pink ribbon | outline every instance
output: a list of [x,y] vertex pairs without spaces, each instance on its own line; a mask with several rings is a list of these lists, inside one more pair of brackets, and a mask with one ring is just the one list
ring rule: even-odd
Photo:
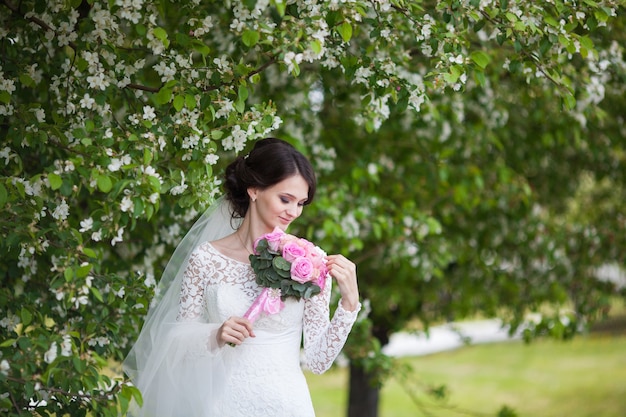
[[275,289],[265,287],[244,315],[248,319],[253,323],[262,313],[271,314],[275,314],[279,312],[284,308],[284,304],[280,297],[281,293],[280,289]]

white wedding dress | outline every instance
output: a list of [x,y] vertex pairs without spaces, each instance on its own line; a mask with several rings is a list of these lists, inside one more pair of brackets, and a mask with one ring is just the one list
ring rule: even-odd
[[315,416],[307,384],[301,369],[301,357],[305,366],[315,373],[322,373],[330,367],[342,348],[358,313],[345,311],[340,303],[332,319],[328,318],[331,282],[329,277],[322,293],[309,299],[297,301],[293,298],[285,300],[285,308],[278,314],[260,316],[253,325],[255,337],[247,338],[242,345],[217,347],[216,331],[225,320],[232,316],[242,316],[262,290],[255,282],[255,275],[250,265],[224,256],[207,241],[194,250],[190,257],[183,277],[178,315],[171,327],[165,342],[159,342],[158,352],[147,360],[147,369],[153,370],[134,381],[144,396],[144,407],[131,415],[162,417],[303,417]]

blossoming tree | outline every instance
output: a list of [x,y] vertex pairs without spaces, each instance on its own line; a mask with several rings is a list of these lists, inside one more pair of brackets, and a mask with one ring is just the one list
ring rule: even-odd
[[[165,261],[191,222],[219,194],[221,163],[268,134],[286,137],[310,155],[321,176],[320,198],[302,223],[323,248],[348,251],[358,259],[364,296],[370,300],[371,314],[356,330],[347,352],[353,360],[353,380],[371,382],[389,369],[380,349],[390,334],[417,316],[424,322],[473,314],[505,312],[509,323],[521,325],[527,311],[542,303],[574,305],[566,323],[561,313],[541,319],[533,329],[570,334],[604,307],[615,288],[594,278],[592,270],[612,259],[623,263],[623,236],[610,233],[623,223],[623,216],[593,215],[563,201],[607,201],[580,187],[582,177],[623,195],[623,152],[617,144],[624,89],[623,10],[618,1],[385,1],[285,1],[31,0],[0,0],[0,167],[0,217],[3,285],[0,289],[0,409],[13,415],[54,414],[115,416],[125,411],[135,391],[110,366],[122,358],[137,334]],[[351,415],[368,416],[376,407],[360,411],[353,405]],[[598,205],[610,214],[612,205]]]

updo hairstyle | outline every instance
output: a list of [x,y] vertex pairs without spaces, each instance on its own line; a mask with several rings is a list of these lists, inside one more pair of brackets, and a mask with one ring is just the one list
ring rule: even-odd
[[253,187],[262,190],[270,187],[293,175],[300,174],[308,184],[308,198],[304,204],[308,205],[312,202],[316,189],[316,178],[311,164],[307,158],[287,142],[276,138],[268,138],[257,141],[251,152],[245,157],[239,156],[226,167],[224,188],[226,192],[226,197],[231,203],[234,218],[243,218],[247,212],[250,203],[247,189]]

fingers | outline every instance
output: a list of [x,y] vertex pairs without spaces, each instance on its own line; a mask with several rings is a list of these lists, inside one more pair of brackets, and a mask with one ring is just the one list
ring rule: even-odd
[[356,266],[353,262],[346,258],[342,255],[329,255],[326,257],[327,261],[327,266],[332,275],[336,278],[356,277]]
[[229,317],[222,325],[218,331],[217,337],[219,343],[222,347],[226,342],[233,345],[240,345],[248,337],[255,337],[253,330],[252,324],[248,319],[241,317]]
[[353,311],[358,307],[359,299],[359,295],[356,270],[356,266],[353,262],[341,255],[329,255],[327,258],[327,266],[330,274],[337,282],[342,298],[342,305],[346,310]]

